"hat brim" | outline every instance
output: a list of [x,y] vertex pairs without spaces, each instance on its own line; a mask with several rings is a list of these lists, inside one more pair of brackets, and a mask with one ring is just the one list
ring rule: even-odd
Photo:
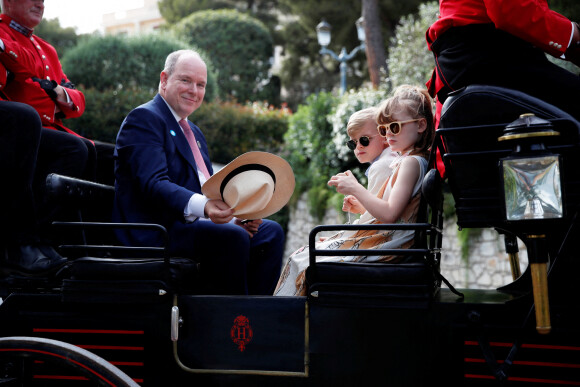
[[294,191],[295,185],[295,178],[291,167],[287,161],[278,156],[268,152],[252,151],[243,154],[239,156],[207,180],[202,187],[202,192],[207,198],[212,199],[224,200],[222,196],[221,189],[222,182],[235,170],[242,166],[250,164],[258,164],[266,166],[274,173],[275,179],[275,189],[271,199],[264,208],[256,212],[244,213],[236,213],[235,216],[241,219],[259,219],[267,217],[279,211],[283,206],[287,204]]

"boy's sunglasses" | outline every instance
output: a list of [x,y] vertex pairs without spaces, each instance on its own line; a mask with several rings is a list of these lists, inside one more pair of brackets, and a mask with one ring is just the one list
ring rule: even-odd
[[356,149],[357,145],[358,142],[364,147],[368,146],[370,144],[370,140],[375,137],[377,136],[375,135],[373,136],[364,136],[360,137],[358,141],[357,141],[352,139],[347,141],[346,143],[349,149],[354,150]]
[[404,124],[421,120],[423,118],[417,118],[419,119],[415,119],[403,121],[397,121],[391,122],[387,124],[382,125],[378,125],[377,128],[378,131],[380,136],[385,137],[386,137],[387,133],[387,129],[392,135],[398,135],[401,131],[403,123]]

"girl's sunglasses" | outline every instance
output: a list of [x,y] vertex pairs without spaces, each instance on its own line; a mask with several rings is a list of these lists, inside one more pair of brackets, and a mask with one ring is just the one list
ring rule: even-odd
[[364,136],[360,137],[358,141],[357,141],[352,139],[347,141],[346,143],[349,149],[354,150],[356,149],[357,145],[358,142],[364,147],[368,146],[370,144],[370,140],[375,137],[377,136],[375,135],[373,136]]
[[403,123],[404,124],[421,120],[423,118],[419,118],[410,120],[402,121],[397,121],[391,122],[387,124],[382,125],[378,125],[377,128],[378,131],[380,136],[385,137],[386,137],[387,133],[387,129],[392,135],[398,135],[401,131]]

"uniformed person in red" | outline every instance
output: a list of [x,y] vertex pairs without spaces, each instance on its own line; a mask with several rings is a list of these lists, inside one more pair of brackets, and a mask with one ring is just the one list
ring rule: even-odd
[[436,68],[431,81],[427,83],[432,96],[437,96],[439,110],[449,92],[471,84],[484,84],[501,86],[522,91],[559,107],[580,119],[580,79],[577,75],[563,69],[547,60],[545,53],[580,65],[580,30],[577,24],[549,8],[546,0],[440,0],[440,17],[428,30],[426,36],[429,47],[433,52],[436,60]]
[[[67,151],[72,151],[74,139],[66,138],[65,134],[71,134],[81,140],[83,144],[76,144],[76,152],[88,154],[84,163],[85,169],[81,177],[91,180],[97,180],[104,183],[112,184],[113,166],[112,158],[114,145],[88,140],[75,133],[64,125],[62,119],[80,117],[85,109],[85,98],[82,92],[74,87],[63,71],[56,50],[47,42],[33,34],[33,30],[42,20],[44,9],[44,0],[2,0],[2,13],[0,17],[0,62],[14,74],[14,79],[6,86],[4,93],[10,100],[26,103],[35,108],[41,119],[43,127],[56,130],[48,134],[51,148],[62,146]],[[104,165],[105,171],[97,170],[97,165]],[[42,158],[42,143],[38,156]],[[66,170],[61,174],[66,174],[67,166],[61,165]],[[60,136],[53,134],[60,132]]]
[[33,30],[42,20],[44,9],[44,2],[40,0],[3,0],[2,14],[0,18],[0,38],[3,43],[3,51],[0,55],[0,59],[16,76],[15,82],[7,86],[5,92],[11,100],[19,101],[33,106],[40,115],[43,127],[59,129],[71,133],[75,133],[64,126],[62,118],[76,118],[81,116],[85,109],[85,99],[82,92],[71,87],[71,83],[63,72],[56,50],[50,44],[33,34]]
[[[33,34],[33,30],[42,20],[45,3],[41,0],[1,0],[2,12],[0,16],[0,88],[1,98],[9,101],[0,101],[0,162],[6,183],[0,195],[4,208],[0,217],[2,234],[0,238],[0,270],[34,275],[52,270],[61,266],[66,261],[51,248],[51,220],[66,220],[58,204],[50,202],[46,194],[46,177],[50,172],[78,178],[95,179],[96,153],[93,142],[81,137],[64,126],[61,119],[78,117],[84,112],[85,102],[83,94],[73,86],[63,72],[55,48]],[[112,156],[113,147],[109,147]]]

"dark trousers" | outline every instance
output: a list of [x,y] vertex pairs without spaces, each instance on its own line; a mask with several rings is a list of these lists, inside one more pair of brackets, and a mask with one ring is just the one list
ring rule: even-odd
[[282,227],[276,222],[269,220],[264,220],[256,234],[251,238],[243,228],[234,224],[216,224],[210,221],[199,220],[188,224],[183,223],[177,224],[169,231],[171,244],[170,249],[172,254],[191,258],[200,263],[202,290],[209,294],[239,294],[272,295],[280,275],[285,240]]
[[450,28],[432,44],[432,48],[436,59],[437,75],[447,86],[437,94],[439,101],[443,102],[449,92],[471,84],[495,85],[522,91],[556,106],[580,120],[580,77],[548,61],[543,51],[520,39],[503,31],[496,29],[490,24]]
[[0,178],[2,182],[0,186],[0,242],[29,243],[30,235],[36,234],[36,211],[32,186],[41,132],[41,123],[40,118],[34,109],[24,103],[0,101]]
[[42,128],[39,116],[32,107],[18,102],[0,101],[0,171],[3,182],[0,191],[0,199],[3,207],[0,213],[1,239],[8,243],[32,244],[39,238],[49,238],[48,231],[50,224],[56,217],[63,216],[63,207],[46,196],[46,176],[52,172],[78,178],[95,178],[94,161],[92,167],[88,161],[91,154],[96,157],[95,147],[87,140],[68,133],[50,129]]

